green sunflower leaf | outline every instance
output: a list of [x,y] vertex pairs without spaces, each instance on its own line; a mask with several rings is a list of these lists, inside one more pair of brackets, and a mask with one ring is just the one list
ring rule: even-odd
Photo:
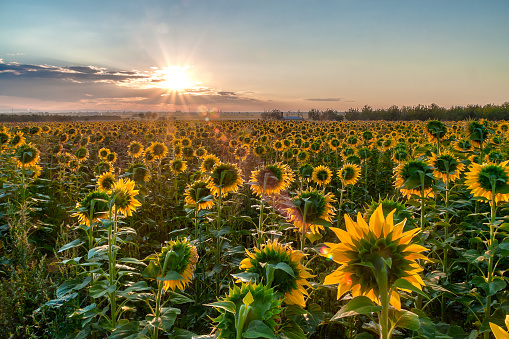
[[368,315],[372,313],[382,311],[382,306],[375,305],[372,300],[365,296],[357,296],[351,300],[336,313],[331,319],[331,321],[335,321],[342,318],[356,315],[360,314],[364,314]]
[[402,310],[400,311],[396,311],[392,313],[393,323],[394,321],[394,327],[399,327],[408,329],[413,330],[418,330],[420,327],[419,316],[416,314],[406,310]]
[[259,320],[254,320],[249,323],[249,327],[248,328],[242,335],[242,337],[247,338],[260,338],[258,337],[276,339],[276,337],[270,327],[266,325],[266,324]]
[[184,279],[178,272],[171,270],[170,271],[169,270],[165,276],[166,277],[157,277],[157,280],[162,281],[180,280],[184,280]]
[[397,279],[393,284],[393,287],[410,290],[428,299],[429,299],[429,296],[421,290],[413,285],[408,281],[404,279],[400,278],[401,279]]
[[260,276],[256,273],[243,272],[241,273],[235,274],[231,274],[234,278],[238,279],[243,282],[258,281],[259,277]]
[[204,305],[207,306],[223,309],[228,312],[235,314],[236,312],[236,304],[230,301],[219,301],[212,303]]
[[295,276],[293,269],[287,264],[283,262],[279,262],[274,268],[274,269],[278,269],[282,270],[288,274],[292,277],[296,277]]

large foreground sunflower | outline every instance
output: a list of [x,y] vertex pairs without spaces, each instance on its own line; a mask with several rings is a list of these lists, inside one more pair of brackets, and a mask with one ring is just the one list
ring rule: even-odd
[[482,197],[486,199],[485,202],[491,203],[493,199],[493,193],[495,193],[495,204],[501,201],[509,201],[509,160],[499,164],[487,163],[481,165],[474,163],[469,167],[470,171],[466,173],[466,178],[465,183],[472,192],[476,197]]
[[131,216],[133,211],[135,211],[137,207],[141,205],[139,201],[134,198],[138,194],[138,190],[134,190],[135,182],[130,179],[125,179],[121,178],[115,183],[112,188],[111,193],[114,198],[114,202],[117,212],[126,216]]
[[353,297],[366,296],[380,305],[380,291],[378,279],[385,265],[387,272],[387,285],[391,291],[390,302],[396,309],[401,310],[400,297],[396,289],[392,287],[395,281],[402,278],[421,290],[424,283],[419,273],[423,270],[415,260],[420,259],[428,259],[420,252],[427,251],[425,247],[412,243],[413,236],[418,232],[419,228],[404,232],[405,220],[394,226],[392,211],[385,219],[381,204],[375,211],[371,217],[368,224],[359,212],[356,223],[347,215],[345,215],[346,231],[338,228],[331,227],[341,242],[337,244],[333,243],[325,243],[326,247],[322,249],[321,255],[330,258],[341,266],[326,277],[323,284],[332,285],[338,284],[337,299],[341,298],[347,291],[352,291]]
[[308,233],[317,234],[319,229],[324,229],[323,223],[330,223],[335,213],[335,209],[331,204],[334,200],[333,195],[330,193],[324,194],[320,192],[312,190],[312,191],[303,191],[292,199],[294,206],[286,209],[289,220],[291,222],[297,227],[299,231],[306,235]]
[[[259,248],[255,248],[253,252],[246,250],[248,257],[240,262],[240,269],[250,273],[256,273],[262,281],[268,284],[267,280],[269,265],[272,265],[273,273],[273,279],[270,286],[274,286],[274,290],[284,295],[284,302],[289,305],[296,304],[304,308],[305,304],[304,295],[309,296],[305,288],[311,286],[306,279],[313,277],[308,271],[309,269],[303,266],[300,262],[304,255],[301,251],[292,249],[291,246],[281,244],[274,240],[266,243]],[[274,269],[277,265],[284,266],[285,269]],[[291,270],[291,274],[287,270]]]
[[261,197],[264,195],[274,195],[279,194],[282,190],[286,190],[292,183],[294,178],[293,172],[288,165],[279,163],[279,164],[266,165],[258,170],[252,172],[250,189],[258,196]]

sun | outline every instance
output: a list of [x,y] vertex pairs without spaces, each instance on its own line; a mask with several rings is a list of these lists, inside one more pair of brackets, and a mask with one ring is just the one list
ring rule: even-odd
[[155,72],[157,75],[156,77],[159,81],[159,87],[167,89],[173,91],[182,91],[195,85],[195,83],[190,79],[190,75],[188,73],[188,67],[174,66],[169,67],[165,67],[160,69]]

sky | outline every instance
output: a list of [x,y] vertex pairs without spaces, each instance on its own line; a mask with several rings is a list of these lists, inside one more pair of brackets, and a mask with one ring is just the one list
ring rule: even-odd
[[344,111],[350,108],[428,105],[434,103],[442,107],[494,104],[500,105],[509,100],[509,0],[476,1],[468,0],[256,0],[188,0],[50,1],[0,0],[0,112],[109,110],[116,111],[231,111],[248,112],[278,109],[305,112],[313,108]]

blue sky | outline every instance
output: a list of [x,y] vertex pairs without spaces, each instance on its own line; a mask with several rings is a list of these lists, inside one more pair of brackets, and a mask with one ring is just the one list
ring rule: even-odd
[[[495,103],[509,101],[509,23],[506,17],[509,12],[509,1],[382,1],[348,0],[326,1],[242,1],[208,0],[163,1],[151,0],[123,1],[10,1],[0,0],[0,111],[18,110],[83,110],[87,109],[128,110],[176,110],[219,109],[225,111],[261,111],[265,109],[302,110],[331,108],[341,110],[370,104],[373,108],[434,103],[443,106]],[[187,88],[168,88],[173,82],[163,77],[187,76]],[[179,68],[177,73],[166,70]]]

